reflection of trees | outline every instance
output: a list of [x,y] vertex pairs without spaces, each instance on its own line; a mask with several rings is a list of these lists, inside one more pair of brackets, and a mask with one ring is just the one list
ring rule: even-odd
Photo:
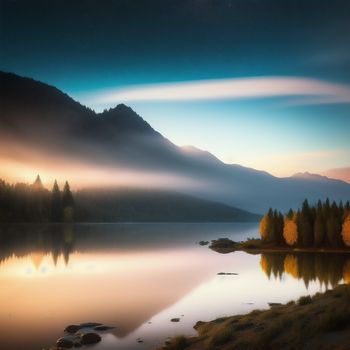
[[311,281],[319,281],[322,285],[335,287],[334,286],[342,280],[347,283],[350,283],[350,256],[347,254],[306,253],[290,254],[284,254],[270,253],[270,254],[261,254],[261,268],[269,278],[273,277],[281,279],[284,273],[289,275],[296,279],[300,279],[304,281],[306,288]]
[[75,237],[73,229],[74,226],[69,224],[57,224],[53,225],[16,225],[0,226],[0,264],[4,261],[13,256],[18,257],[23,257],[29,255],[38,260],[41,255],[51,254],[55,265],[56,265],[59,257],[63,256],[65,263],[68,264],[69,260],[69,256],[73,251],[75,243]]
[[345,264],[344,265],[343,275],[344,281],[345,283],[349,283],[350,285],[350,260],[347,260]]

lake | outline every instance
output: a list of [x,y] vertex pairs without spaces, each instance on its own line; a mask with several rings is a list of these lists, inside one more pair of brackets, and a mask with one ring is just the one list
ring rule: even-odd
[[[267,308],[269,302],[284,302],[331,288],[338,283],[350,282],[350,255],[328,254],[266,254],[250,255],[243,252],[220,254],[212,251],[206,246],[199,246],[198,241],[227,237],[237,241],[258,236],[258,224],[253,223],[163,224],[87,224],[65,225],[9,225],[0,227],[0,350],[36,350],[52,346],[63,333],[64,327],[70,324],[92,321],[115,326],[113,331],[103,333],[102,342],[89,348],[97,350],[118,349],[154,349],[162,345],[167,337],[178,335],[196,335],[193,326],[198,320],[207,321],[221,316],[243,313],[259,308]],[[217,275],[221,272],[230,272],[238,275]],[[180,322],[171,322],[171,318],[180,318]],[[138,343],[140,337],[144,342]]]

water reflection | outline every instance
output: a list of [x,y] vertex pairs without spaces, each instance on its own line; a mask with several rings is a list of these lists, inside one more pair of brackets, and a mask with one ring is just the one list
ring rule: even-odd
[[269,278],[283,279],[284,274],[287,274],[295,279],[302,280],[307,289],[311,281],[315,281],[319,282],[321,286],[329,287],[333,287],[342,282],[350,283],[350,258],[349,254],[321,253],[306,253],[288,254],[271,253],[267,254],[262,254],[261,257],[260,264],[262,269]]
[[[54,225],[13,225],[0,227],[0,315],[2,345],[8,350],[44,348],[53,344],[66,324],[88,321],[96,321],[118,326],[110,335],[113,340],[111,348],[122,342],[121,349],[133,348],[137,337],[151,337],[142,345],[138,344],[138,348],[154,348],[163,342],[165,337],[171,334],[173,324],[168,320],[178,314],[168,314],[165,322],[148,324],[148,321],[176,303],[206,281],[216,277],[216,273],[228,267],[226,261],[229,257],[222,256],[196,244],[201,239],[209,240],[222,236],[238,235],[242,239],[256,231],[256,224],[152,224]],[[147,324],[147,334],[134,334],[143,324]],[[187,328],[191,330],[198,315],[193,315],[194,319],[190,321]],[[106,350],[106,345],[103,341],[98,348]],[[16,336],[16,329],[21,331],[21,337]],[[154,336],[149,331],[153,326]]]
[[74,252],[75,241],[74,226],[68,224],[66,225],[16,225],[0,226],[0,265],[11,257],[15,257],[20,258],[26,256],[31,256],[34,266],[38,269],[45,255],[51,255],[53,263],[56,267],[59,256],[63,256],[66,266],[69,262],[69,255]]
[[[216,224],[120,224],[22,225],[0,226],[0,330],[1,348],[8,350],[28,349],[35,350],[53,345],[67,324],[93,321],[116,325],[116,329],[105,337],[95,350],[134,350],[136,346],[140,350],[157,349],[167,337],[181,334],[194,335],[193,325],[199,320],[210,320],[224,315],[247,312],[255,308],[266,308],[268,302],[285,302],[303,295],[316,293],[321,290],[320,283],[333,285],[343,279],[350,282],[350,261],[346,256],[327,254],[318,256],[265,254],[261,257],[240,252],[229,254],[219,254],[197,244],[201,240],[209,240],[224,236],[237,241],[258,235],[258,224]],[[239,273],[234,276],[217,275],[222,271]],[[170,322],[171,318],[184,316],[179,323]],[[264,271],[271,279],[266,278],[259,265],[260,260]],[[136,342],[138,336],[145,340],[141,345]],[[283,278],[288,275],[294,278]]]

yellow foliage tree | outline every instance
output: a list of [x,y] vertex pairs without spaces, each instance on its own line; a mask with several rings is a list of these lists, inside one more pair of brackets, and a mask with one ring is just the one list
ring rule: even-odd
[[288,218],[287,215],[284,219],[284,223],[283,236],[285,240],[286,243],[290,246],[292,246],[296,244],[298,239],[298,229],[295,216],[292,218]]
[[267,214],[265,215],[264,215],[260,222],[260,234],[261,238],[263,241],[267,240],[268,234],[269,234],[268,229],[269,229],[268,225],[268,221],[269,219]]
[[342,226],[342,236],[344,243],[346,246],[350,247],[350,214],[348,214],[345,218],[345,219]]

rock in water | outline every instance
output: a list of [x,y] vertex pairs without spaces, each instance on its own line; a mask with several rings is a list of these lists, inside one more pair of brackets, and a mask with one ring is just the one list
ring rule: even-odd
[[101,341],[101,336],[96,333],[83,333],[81,336],[81,344],[85,345],[88,344],[93,344],[97,343]]
[[73,333],[71,334],[75,333],[83,327],[80,325],[70,325],[68,326],[63,330],[68,333]]
[[179,322],[180,320],[180,318],[173,318],[169,321],[174,322]]
[[95,326],[93,329],[97,331],[104,331],[112,329],[116,328],[115,327],[104,325],[98,325],[100,326]]
[[92,328],[97,326],[101,326],[102,325],[101,323],[91,322],[87,322],[85,323],[81,323],[80,326],[82,328]]
[[59,338],[56,343],[57,346],[62,348],[69,349],[67,348],[72,348],[74,345],[74,341],[70,339],[63,337],[61,338]]
[[80,345],[80,338],[76,335],[67,335],[69,336],[65,336],[58,339],[56,343],[58,347],[65,348],[70,348],[74,346],[79,343]]

